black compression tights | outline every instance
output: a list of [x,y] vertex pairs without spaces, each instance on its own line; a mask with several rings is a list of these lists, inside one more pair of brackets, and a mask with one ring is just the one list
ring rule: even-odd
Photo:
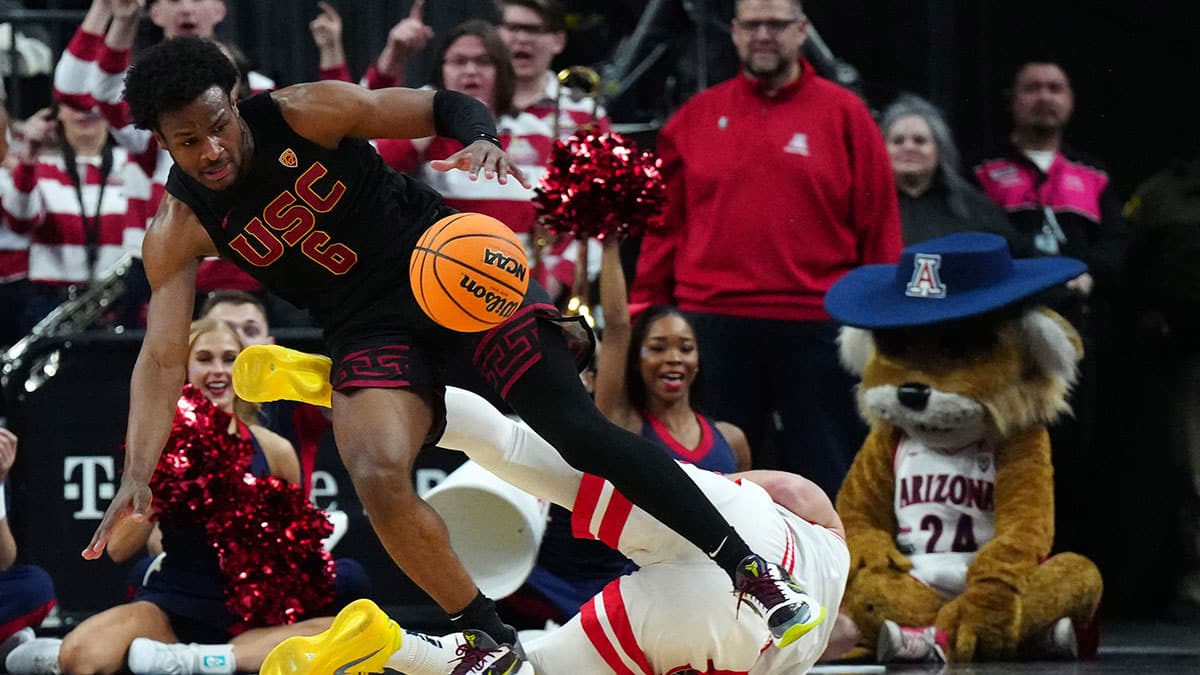
[[576,370],[574,359],[558,329],[538,321],[542,358],[511,386],[506,400],[526,423],[558,450],[565,460],[579,471],[606,478],[628,499],[711,556],[732,577],[739,562],[751,552],[745,543],[694,483],[662,447],[613,424],[600,413],[583,387]]

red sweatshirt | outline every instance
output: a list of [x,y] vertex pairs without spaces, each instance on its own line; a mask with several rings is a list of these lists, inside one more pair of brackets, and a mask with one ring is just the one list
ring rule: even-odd
[[817,76],[805,62],[799,79],[768,97],[755,81],[741,75],[698,94],[678,110],[660,134],[658,148],[668,189],[664,230],[645,234],[631,297],[633,303],[675,303],[685,311],[788,320],[829,320],[823,306],[823,295],[842,275],[861,264],[897,262],[902,246],[895,183],[882,135],[864,104],[852,92]]

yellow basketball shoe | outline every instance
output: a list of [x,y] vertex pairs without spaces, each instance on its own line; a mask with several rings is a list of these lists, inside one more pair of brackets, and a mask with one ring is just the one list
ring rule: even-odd
[[369,599],[359,599],[348,605],[340,611],[329,629],[316,635],[292,637],[278,644],[266,658],[260,670],[260,675],[357,675],[369,673],[382,673],[390,657],[400,648],[403,634],[399,626]]
[[246,348],[237,356],[233,369],[233,386],[238,396],[247,401],[259,403],[280,400],[292,400],[330,408],[332,391],[330,382],[331,360],[325,356],[306,353],[276,345],[254,345]]

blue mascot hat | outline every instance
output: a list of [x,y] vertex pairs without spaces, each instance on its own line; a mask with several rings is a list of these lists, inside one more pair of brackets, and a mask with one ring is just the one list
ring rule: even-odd
[[1012,260],[1005,238],[994,234],[963,231],[905,247],[898,265],[867,265],[854,269],[833,285],[825,297],[825,307],[832,317],[843,324],[868,329],[881,329],[926,325],[969,317],[991,311],[1060,285],[1084,273],[1087,266],[1079,260],[1063,257],[1046,257]]

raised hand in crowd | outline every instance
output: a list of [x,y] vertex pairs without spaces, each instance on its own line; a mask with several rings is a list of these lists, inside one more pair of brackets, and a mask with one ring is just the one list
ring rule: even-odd
[[112,13],[111,0],[92,0],[89,6],[85,16],[79,28],[85,33],[95,35],[103,35],[112,17]]
[[21,135],[24,142],[15,154],[20,161],[27,163],[33,163],[44,148],[55,145],[59,139],[59,123],[52,108],[47,107],[40,110],[29,117],[21,126]]
[[120,19],[127,20],[140,18],[141,13],[145,10],[146,4],[146,0],[105,0],[110,8],[114,19]]
[[105,39],[108,48],[116,50],[124,50],[130,48],[135,40],[140,20],[146,6],[146,0],[107,0],[112,13],[112,22],[106,34]]
[[423,21],[424,0],[415,0],[408,16],[393,26],[388,35],[387,43],[377,59],[376,67],[381,74],[387,75],[399,80],[403,77],[405,61],[411,56],[423,50],[434,36],[434,30]]
[[346,57],[342,38],[343,26],[341,16],[334,7],[325,1],[318,3],[320,14],[310,22],[309,27],[319,54],[319,67],[327,68],[340,66],[346,62]]

